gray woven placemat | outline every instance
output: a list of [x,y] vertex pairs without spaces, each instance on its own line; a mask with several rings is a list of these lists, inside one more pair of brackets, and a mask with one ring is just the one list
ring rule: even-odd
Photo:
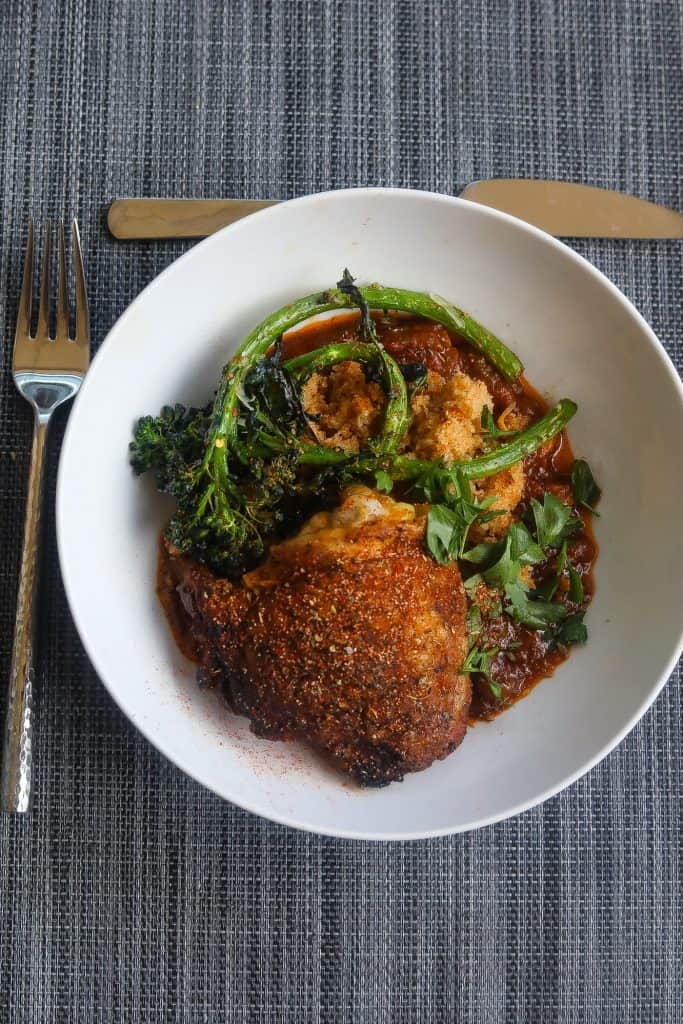
[[[356,844],[297,833],[250,816],[200,789],[157,754],[118,712],[87,663],[65,605],[50,520],[47,542],[34,807],[30,818],[0,821],[0,1021],[144,1021],[537,1022],[666,1022],[683,1020],[681,853],[682,744],[677,676],[619,750],[568,791],[520,818],[462,837],[411,844]],[[371,183],[456,191],[471,179],[495,175],[560,177],[620,188],[682,209],[683,10],[680,0],[565,0],[383,0],[240,2],[111,0],[30,3],[6,0],[0,6],[0,434],[0,666],[3,688],[9,662],[30,429],[29,411],[15,395],[7,374],[26,217],[78,213],[85,241],[94,332],[97,341],[140,289],[187,246],[182,244],[115,244],[104,229],[103,205],[117,194],[290,196],[326,188]],[[577,246],[635,301],[681,369],[681,243],[594,243]]]

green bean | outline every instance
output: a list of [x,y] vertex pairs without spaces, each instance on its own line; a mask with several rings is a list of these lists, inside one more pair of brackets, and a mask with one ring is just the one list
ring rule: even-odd
[[503,470],[511,467],[539,449],[548,441],[560,433],[577,411],[577,404],[569,399],[562,399],[539,420],[508,442],[485,454],[473,459],[459,464],[459,468],[464,477],[470,480],[475,480],[495,475]]

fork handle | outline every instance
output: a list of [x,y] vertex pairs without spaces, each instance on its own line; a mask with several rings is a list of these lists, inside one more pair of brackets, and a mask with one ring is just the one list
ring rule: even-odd
[[32,713],[34,678],[34,627],[39,560],[41,514],[48,418],[37,411],[34,428],[25,517],[23,546],[16,611],[16,619],[10,675],[0,787],[0,809],[8,813],[28,811],[31,779],[32,743]]

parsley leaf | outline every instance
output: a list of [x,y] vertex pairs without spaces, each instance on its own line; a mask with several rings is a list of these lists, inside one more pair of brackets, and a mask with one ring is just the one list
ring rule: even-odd
[[[481,502],[472,499],[470,483],[457,471],[452,478],[452,492],[446,498],[446,503],[432,504],[427,517],[426,541],[428,550],[439,564],[445,565],[453,559],[462,557],[471,525],[476,521],[483,523],[502,513],[498,510],[488,510],[495,498],[490,497]],[[430,486],[424,482],[422,486]]]
[[584,644],[587,640],[588,635],[586,626],[583,622],[585,612],[579,612],[567,617],[546,639],[550,638],[550,649],[560,646],[567,647],[576,644]]
[[499,512],[483,512],[489,501],[480,505],[458,497],[451,505],[431,505],[427,518],[426,541],[428,549],[437,562],[443,565],[447,564],[453,559],[462,557],[470,527],[475,520],[486,522]]
[[567,616],[567,611],[564,605],[545,600],[541,598],[534,598],[526,587],[517,582],[513,582],[505,584],[506,610],[514,620],[535,630],[545,630],[559,622]]
[[570,508],[563,503],[551,492],[545,492],[542,505],[533,497],[531,501],[531,506],[535,527],[536,537],[541,548],[558,547],[562,540],[574,533],[582,524],[580,518],[573,516]]
[[457,466],[449,466],[440,461],[436,461],[429,464],[423,472],[414,480],[409,492],[412,500],[416,501],[421,500],[431,505],[442,501],[447,503],[460,497],[471,501],[471,486]]
[[469,607],[467,614],[467,631],[471,639],[475,639],[480,635],[482,628],[482,614],[479,605],[472,601]]
[[567,546],[566,541],[563,541],[557,556],[554,575],[543,581],[536,589],[536,593],[543,598],[549,601],[553,598],[558,588],[561,577],[566,566],[567,558]]
[[583,459],[574,460],[571,470],[571,482],[572,492],[577,503],[598,516],[594,506],[601,496],[601,491],[594,478],[588,463]]
[[489,586],[495,589],[503,589],[506,584],[515,581],[518,577],[522,566],[536,564],[545,558],[544,552],[535,542],[524,524],[518,522],[511,525],[505,538],[493,544],[481,544],[462,554],[463,559],[483,567],[480,573],[468,579],[465,584],[470,590],[482,580]]
[[466,561],[479,566],[487,567],[493,565],[501,556],[505,548],[505,539],[494,542],[483,542],[478,544],[464,552],[462,558]]
[[489,688],[492,694],[499,702],[502,698],[502,686],[491,677],[486,677]]
[[461,520],[455,511],[444,505],[432,505],[429,510],[427,518],[426,541],[428,549],[432,556],[440,565],[447,565],[451,560],[460,543],[463,525]]
[[519,431],[507,430],[502,430],[497,427],[492,413],[488,406],[485,404],[482,410],[480,424],[481,422],[482,432],[488,440],[511,437]]
[[581,576],[577,570],[570,566],[569,571],[570,584],[569,589],[569,598],[573,603],[580,604],[584,601],[584,590]]
[[502,697],[502,686],[494,680],[491,674],[491,661],[499,652],[499,648],[495,648],[483,650],[473,646],[469,651],[461,669],[462,673],[468,674],[476,672],[484,676],[494,697],[499,701]]
[[556,573],[558,581],[562,574],[567,563],[567,546],[566,541],[564,541],[558,553],[556,564]]
[[377,469],[375,472],[375,486],[378,491],[388,494],[393,490],[393,481],[390,475],[384,469]]

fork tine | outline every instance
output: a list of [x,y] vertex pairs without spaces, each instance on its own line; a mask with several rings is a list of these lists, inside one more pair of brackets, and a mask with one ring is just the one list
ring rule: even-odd
[[81,249],[80,236],[77,222],[74,218],[72,227],[73,235],[74,259],[76,294],[76,321],[75,338],[76,342],[82,345],[89,346],[90,333],[89,328],[89,317],[83,263]]
[[17,340],[30,336],[31,320],[32,288],[33,255],[34,241],[34,223],[32,217],[29,221],[21,290],[15,336]]
[[57,340],[67,340],[69,331],[69,318],[67,302],[66,268],[64,226],[61,220],[58,227],[59,276],[58,281],[56,335]]
[[50,269],[50,224],[48,220],[46,225],[43,258],[42,278],[39,303],[38,321],[36,331],[36,339],[41,340],[48,339],[49,335]]

